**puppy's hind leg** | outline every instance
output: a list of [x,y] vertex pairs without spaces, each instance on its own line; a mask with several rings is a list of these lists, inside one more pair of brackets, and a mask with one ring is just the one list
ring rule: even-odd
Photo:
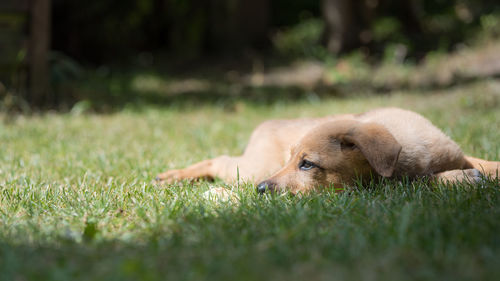
[[468,156],[465,156],[465,162],[462,168],[463,169],[459,169],[446,171],[433,175],[433,178],[442,182],[452,183],[467,182],[473,183],[482,181],[484,177],[488,177],[491,179],[495,179],[498,181],[500,177],[500,162],[493,161],[489,161]]
[[234,165],[236,167],[235,157],[221,156],[219,157],[202,161],[187,167],[188,168],[170,170],[163,173],[158,174],[155,180],[160,183],[173,183],[179,181],[186,180],[190,180],[205,179],[212,180],[217,177],[219,177],[226,180],[228,176],[226,171]]
[[467,156],[465,157],[466,161],[466,165],[465,163],[466,168],[473,168],[478,170],[482,173],[493,178],[499,179],[500,177],[500,162],[494,161],[490,161],[477,158],[473,157]]

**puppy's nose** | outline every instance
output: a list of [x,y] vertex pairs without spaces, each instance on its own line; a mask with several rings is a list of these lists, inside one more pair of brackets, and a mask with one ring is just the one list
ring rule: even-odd
[[264,181],[257,185],[257,192],[262,194],[263,193],[267,191],[273,191],[275,185],[273,183],[266,181]]
[[261,182],[263,183],[258,184],[257,188],[257,192],[262,194],[263,193],[265,192],[267,187],[267,183],[265,182]]

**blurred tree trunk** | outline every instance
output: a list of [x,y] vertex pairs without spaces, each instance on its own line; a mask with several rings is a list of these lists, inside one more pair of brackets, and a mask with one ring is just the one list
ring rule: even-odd
[[325,23],[324,39],[327,49],[332,53],[337,54],[349,46],[356,46],[358,43],[358,35],[360,27],[358,26],[357,19],[354,19],[354,3],[350,0],[323,0],[322,5],[322,12]]
[[167,12],[167,34],[171,49],[185,58],[191,59],[200,57],[205,51],[228,53],[238,51],[246,47],[262,47],[267,43],[270,18],[270,0],[191,0],[186,3],[169,0],[155,0],[162,3],[157,6],[165,5]]
[[167,42],[168,35],[167,34],[166,24],[168,0],[153,0],[153,6],[152,15],[147,20],[147,28],[149,32],[148,37],[149,42],[150,40],[150,45],[155,47],[160,46],[164,46]]
[[422,15],[423,11],[423,5],[421,0],[409,0],[405,1],[395,1],[398,9],[400,11],[397,15],[400,20],[404,26],[405,30],[412,35],[417,35],[423,32],[421,20]]
[[171,50],[183,59],[191,59],[201,56],[205,48],[206,35],[207,31],[207,19],[210,11],[209,6],[209,1],[205,0],[195,0],[184,2],[180,1],[166,0],[164,4],[167,12],[166,19],[167,28],[166,32]]
[[209,47],[214,50],[230,50],[247,46],[260,47],[268,41],[268,30],[270,19],[270,5],[269,0],[213,0],[210,2]]
[[29,54],[29,91],[28,102],[35,107],[41,107],[46,105],[49,103],[56,103],[53,96],[51,96],[50,85],[49,53],[50,43],[50,22],[51,0],[33,0],[31,3],[31,18],[30,31]]
[[406,33],[410,35],[419,35],[422,31],[421,18],[422,4],[422,0],[409,0],[405,1],[395,0],[322,0],[322,12],[325,23],[325,27],[323,40],[327,48],[331,53],[336,54],[356,48],[369,43],[372,39],[372,33],[371,29],[373,21],[376,15],[380,13],[390,13],[395,15],[404,27]]
[[322,12],[325,23],[325,28],[323,38],[325,44],[327,48],[331,53],[336,54],[358,47],[363,43],[367,43],[370,39],[368,30],[374,14],[374,10],[378,5],[378,0],[322,0]]

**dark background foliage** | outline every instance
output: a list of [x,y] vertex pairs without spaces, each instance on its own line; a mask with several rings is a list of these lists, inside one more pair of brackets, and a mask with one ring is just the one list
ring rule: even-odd
[[[108,0],[85,2],[74,0],[53,0],[53,48],[79,60],[98,64],[118,61],[141,52],[149,52],[165,54],[172,57],[190,59],[216,54],[238,54],[245,50],[250,49],[261,51],[270,49],[273,36],[277,31],[293,27],[310,18],[320,18],[332,10],[331,6],[349,5],[349,9],[340,9],[345,14],[350,13],[351,19],[345,20],[348,24],[343,32],[350,34],[351,39],[346,39],[334,53],[365,47],[375,54],[381,53],[386,45],[392,43],[403,43],[416,55],[422,56],[425,52],[437,48],[448,49],[474,35],[481,26],[482,15],[499,13],[499,2],[492,0],[417,0],[407,1],[385,0],[343,1],[322,1],[334,3],[327,7],[320,1],[286,1],[282,0],[272,1],[265,0],[247,1],[225,0]],[[340,28],[333,26],[329,30],[328,23],[322,34],[323,43]]]

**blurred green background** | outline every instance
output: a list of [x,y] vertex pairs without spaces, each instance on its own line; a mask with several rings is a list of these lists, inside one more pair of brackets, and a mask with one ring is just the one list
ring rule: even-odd
[[[488,73],[464,71],[475,67],[458,62],[451,66],[442,66],[448,55],[464,56],[464,50],[497,43],[500,32],[500,4],[494,0],[352,0],[294,1],[274,0],[108,0],[84,2],[75,0],[54,0],[20,1],[6,0],[0,7],[0,98],[3,110],[27,112],[34,109],[70,109],[81,100],[92,110],[106,110],[124,105],[148,102],[167,104],[201,99],[207,101],[227,100],[229,88],[232,97],[267,100],[268,93],[283,90],[297,96],[314,91],[317,96],[344,93],[343,86],[380,91],[389,91],[403,87],[428,87],[453,85],[461,81],[496,75],[500,72],[495,49],[488,52],[489,58],[471,58],[479,64],[496,62]],[[30,93],[30,79],[37,74],[29,71],[30,50],[36,43],[31,42],[33,3],[42,1],[50,4],[49,51],[46,56],[49,89],[42,93]],[[23,10],[11,8],[25,2]],[[481,48],[476,54],[484,53]]]

